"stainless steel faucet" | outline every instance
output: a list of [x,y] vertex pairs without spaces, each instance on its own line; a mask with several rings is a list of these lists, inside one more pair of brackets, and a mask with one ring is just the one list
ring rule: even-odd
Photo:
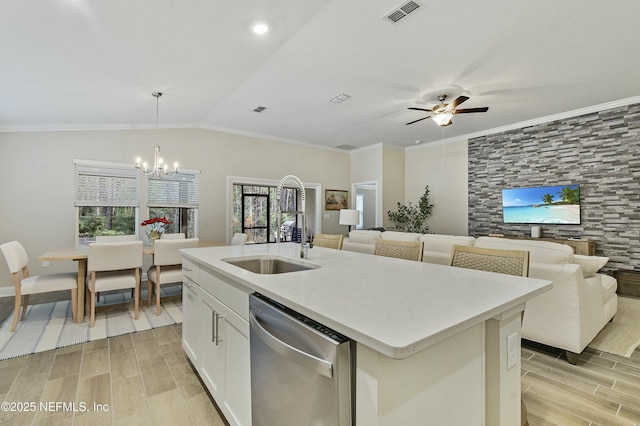
[[307,257],[308,253],[308,246],[306,242],[306,230],[305,207],[306,194],[304,186],[301,180],[297,177],[293,175],[288,175],[283,177],[277,187],[277,219],[276,242],[278,244],[280,243],[280,239],[282,216],[281,197],[281,193],[284,186],[288,181],[293,181],[298,187],[301,193],[301,202],[302,206],[300,211],[302,216],[301,238],[300,255],[301,259]]

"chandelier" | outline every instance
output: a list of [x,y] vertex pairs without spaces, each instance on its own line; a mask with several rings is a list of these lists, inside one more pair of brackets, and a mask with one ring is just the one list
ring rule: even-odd
[[[157,143],[154,148],[154,160],[153,167],[150,171],[146,161],[142,161],[140,157],[136,157],[136,168],[142,171],[145,175],[149,176],[164,177],[175,176],[178,171],[178,162],[174,163],[172,171],[169,171],[169,165],[160,156],[160,147]],[[159,99],[163,94],[160,92],[153,92],[152,94],[156,99],[156,140],[158,135],[159,123]]]

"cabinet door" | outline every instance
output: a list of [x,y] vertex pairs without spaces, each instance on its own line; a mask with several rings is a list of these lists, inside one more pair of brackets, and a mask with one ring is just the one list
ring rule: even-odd
[[200,352],[200,340],[199,336],[198,325],[200,302],[199,288],[196,284],[187,278],[184,278],[182,295],[183,303],[183,315],[182,338],[182,344],[185,351],[196,369],[199,368],[199,361],[198,356]]
[[224,334],[222,329],[224,326],[224,318],[223,314],[224,306],[214,297],[203,291],[201,295],[201,304],[200,313],[201,317],[200,330],[201,348],[200,357],[201,377],[212,395],[220,405],[224,400],[225,386],[225,349]]
[[233,419],[228,419],[231,424],[246,425],[251,425],[251,403],[250,370],[249,323],[234,312],[229,311],[224,319],[223,334],[226,356],[226,369],[227,379],[225,389],[225,405]]

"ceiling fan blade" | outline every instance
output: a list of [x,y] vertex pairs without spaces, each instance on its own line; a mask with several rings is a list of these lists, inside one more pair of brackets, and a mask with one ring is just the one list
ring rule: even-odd
[[427,119],[431,117],[432,116],[427,116],[425,117],[424,117],[420,119],[406,123],[406,125],[408,125]]
[[408,107],[410,108],[406,108],[410,110],[414,110],[430,112],[432,111],[431,109],[427,109],[414,107]]
[[458,109],[451,112],[455,114],[466,113],[472,113],[483,112],[487,112],[489,108],[487,107],[478,107],[478,108]]
[[447,109],[450,110],[454,109],[459,105],[464,102],[468,100],[469,98],[465,96],[459,96],[459,97],[454,100],[454,101],[447,105]]

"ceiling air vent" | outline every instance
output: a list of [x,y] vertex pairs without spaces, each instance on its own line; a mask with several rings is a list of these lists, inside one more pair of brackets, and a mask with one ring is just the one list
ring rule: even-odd
[[396,23],[411,13],[417,10],[421,6],[413,1],[409,1],[404,3],[395,9],[391,11],[384,16],[384,20],[385,19],[393,23]]
[[258,113],[262,112],[267,109],[267,108],[263,106],[259,106],[252,110],[255,112],[259,112]]

